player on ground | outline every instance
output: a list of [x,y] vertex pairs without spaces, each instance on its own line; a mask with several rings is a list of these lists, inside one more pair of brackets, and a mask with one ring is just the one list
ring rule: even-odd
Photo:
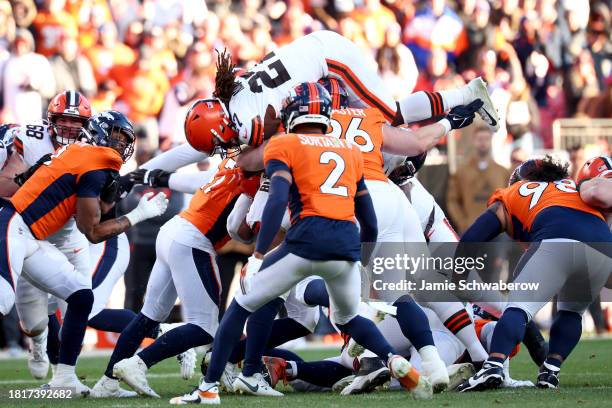
[[569,355],[580,339],[582,330],[582,313],[600,292],[612,270],[611,250],[612,235],[601,213],[581,200],[574,181],[568,178],[567,164],[563,165],[548,156],[543,159],[528,160],[514,170],[507,188],[496,190],[489,200],[489,207],[462,236],[461,242],[486,242],[505,230],[513,239],[531,243],[519,263],[514,274],[516,283],[539,282],[537,294],[528,297],[519,291],[510,291],[508,299],[508,304],[494,331],[489,357],[478,373],[460,385],[459,391],[471,391],[499,387],[504,379],[503,364],[513,347],[523,339],[526,325],[540,309],[557,294],[557,306],[559,311],[550,330],[549,353],[539,372],[536,385],[541,388],[557,388],[559,384],[559,374],[562,363]]
[[236,71],[229,55],[223,52],[218,57],[214,99],[209,99],[207,120],[209,130],[201,139],[214,146],[243,145],[258,146],[278,131],[282,104],[296,85],[303,82],[315,82],[324,77],[332,77],[342,80],[348,92],[350,106],[363,107],[373,107],[379,109],[386,121],[397,125],[430,118],[439,115],[459,105],[466,105],[479,98],[485,103],[478,112],[490,126],[497,129],[499,120],[482,79],[478,78],[462,88],[437,92],[417,92],[396,103],[386,89],[383,82],[364,60],[364,55],[356,45],[341,35],[330,31],[318,31],[301,38],[269,54],[258,64],[240,76],[236,76]]
[[[4,230],[0,235],[0,253],[4,254],[0,272],[13,290],[23,269],[24,278],[68,303],[62,331],[58,366],[48,387],[73,387],[77,395],[88,394],[90,390],[78,380],[74,371],[93,301],[90,278],[78,273],[75,268],[55,247],[44,240],[62,228],[69,218],[74,216],[78,227],[91,242],[99,242],[119,234],[138,222],[164,212],[168,202],[164,196],[143,200],[135,210],[123,217],[100,222],[100,215],[106,205],[99,200],[112,189],[119,168],[133,151],[134,135],[124,127],[114,125],[122,115],[116,112],[105,112],[89,120],[99,125],[103,122],[107,125],[104,132],[90,133],[90,144],[79,143],[63,147],[38,169],[0,210],[1,225]],[[14,299],[14,291],[2,294],[3,298]]]
[[[250,314],[287,291],[304,278],[311,275],[320,275],[329,287],[333,314],[338,327],[374,351],[387,362],[393,375],[401,379],[405,386],[425,397],[431,397],[431,385],[413,369],[408,361],[397,355],[369,320],[356,315],[360,299],[360,276],[357,262],[361,259],[359,233],[354,222],[355,216],[360,221],[362,242],[375,242],[377,233],[376,218],[363,178],[363,163],[357,147],[344,141],[325,136],[331,113],[331,99],[326,90],[317,84],[305,84],[298,85],[283,111],[284,124],[289,134],[272,139],[266,148],[265,159],[266,171],[271,181],[270,195],[266,204],[256,246],[255,258],[263,258],[279,228],[290,195],[290,204],[292,223],[283,244],[265,257],[260,271],[251,278],[250,291],[245,294],[239,293],[224,316],[214,342],[212,358],[205,378],[194,392],[170,400],[174,404],[200,403],[219,404],[218,383],[227,361],[242,332],[244,324]],[[250,377],[238,377],[253,387],[260,387],[261,375]]]

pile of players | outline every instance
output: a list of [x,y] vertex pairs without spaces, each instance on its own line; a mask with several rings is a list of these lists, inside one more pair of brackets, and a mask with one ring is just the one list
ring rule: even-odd
[[[426,251],[427,242],[456,242],[458,238],[433,198],[414,177],[429,149],[452,130],[469,126],[477,113],[494,129],[499,119],[480,77],[461,88],[431,93],[421,91],[395,103],[350,40],[323,30],[306,36],[280,49],[237,78],[229,55],[219,54],[214,98],[194,102],[184,122],[188,144],[172,149],[121,178],[117,172],[135,149],[132,126],[122,114],[112,111],[92,115],[87,100],[76,92],[66,91],[51,101],[46,125],[3,126],[1,150],[6,156],[0,179],[0,213],[0,269],[1,313],[6,313],[15,301],[22,325],[35,344],[28,364],[35,378],[45,378],[50,363],[54,374],[47,387],[74,387],[78,394],[100,397],[160,396],[147,383],[146,371],[159,361],[178,355],[183,377],[193,376],[196,346],[210,348],[203,361],[203,378],[197,390],[170,400],[174,404],[219,404],[219,390],[280,397],[276,384],[289,381],[296,390],[341,390],[342,394],[369,392],[389,381],[410,391],[415,398],[430,398],[434,392],[535,385],[509,378],[508,361],[522,341],[539,367],[537,386],[557,388],[560,367],[580,338],[581,314],[589,303],[564,301],[565,284],[583,276],[584,291],[595,297],[609,278],[612,264],[605,245],[612,237],[602,212],[609,208],[609,158],[599,158],[586,164],[579,185],[568,179],[567,168],[549,157],[525,162],[513,174],[508,187],[493,194],[489,207],[460,239],[466,242],[487,242],[505,230],[514,239],[532,243],[519,265],[517,280],[546,282],[542,299],[559,295],[559,310],[548,346],[530,320],[546,302],[522,302],[513,298],[477,315],[461,301],[431,302],[403,292],[377,312],[361,300],[361,267],[378,254],[363,250],[362,243],[406,243],[403,252]],[[143,196],[135,210],[116,218],[113,207],[136,183],[195,193],[188,207],[161,227],[156,244],[157,254],[140,314],[104,308],[114,284],[124,271],[129,255],[124,231],[136,223],[164,212],[168,203],[163,193]],[[329,311],[333,325],[350,339],[339,357],[311,363],[278,346],[313,332],[320,308]],[[87,326],[121,333],[104,374],[91,390],[77,379],[74,368]],[[221,288],[215,253],[231,238],[256,246],[241,276],[240,289],[220,322],[218,316]],[[224,157],[217,170],[188,175],[173,173],[179,168],[217,153]],[[572,245],[589,263],[564,258],[552,249],[561,242]],[[183,325],[163,325],[178,297],[183,305]],[[438,122],[413,131],[397,126],[436,117]],[[156,340],[138,352],[144,337]],[[283,305],[288,317],[275,319]],[[57,308],[63,317],[60,339]],[[137,392],[120,388],[120,379]],[[567,231],[567,222],[581,226]]]

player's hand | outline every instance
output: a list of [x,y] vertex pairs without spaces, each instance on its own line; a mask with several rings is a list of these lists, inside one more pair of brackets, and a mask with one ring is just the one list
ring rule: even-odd
[[130,179],[134,184],[140,184],[145,185],[156,188],[159,187],[168,187],[169,177],[173,173],[158,169],[149,170],[145,169],[139,169],[129,173]]
[[460,129],[469,126],[473,121],[476,113],[483,105],[483,100],[477,99],[466,105],[461,105],[451,109],[445,119],[449,121],[451,129]]
[[241,270],[240,283],[242,293],[246,294],[250,291],[251,287],[250,283],[251,279],[259,270],[264,259],[255,258],[252,254],[248,259],[248,261]]
[[118,187],[115,198],[115,202],[125,198],[131,191],[134,185],[130,178],[130,174],[127,174],[118,178]]
[[243,193],[253,199],[259,189],[260,185],[261,178],[259,174],[253,175],[248,176],[243,173],[242,172],[240,180],[240,189]]
[[14,181],[17,185],[22,186],[36,171],[40,166],[47,162],[51,160],[51,154],[49,153],[43,156],[32,166],[22,173],[18,174],[14,177]]
[[154,192],[149,192],[142,196],[137,207],[132,211],[126,215],[132,226],[139,222],[147,219],[162,215],[166,210],[168,206],[168,200],[166,196],[163,192],[157,194],[153,196]]
[[100,199],[104,202],[110,204],[115,202],[120,187],[119,184],[119,178],[120,178],[118,173],[113,171],[109,173],[107,181],[105,185],[104,185],[100,194]]

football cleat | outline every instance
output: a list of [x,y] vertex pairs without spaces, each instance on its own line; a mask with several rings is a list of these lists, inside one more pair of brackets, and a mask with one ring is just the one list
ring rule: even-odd
[[508,377],[507,376],[501,386],[503,388],[518,388],[535,387],[535,385],[532,381],[526,380],[516,380]]
[[354,358],[358,357],[365,352],[365,348],[357,343],[353,338],[349,338],[347,346],[347,352],[350,357]]
[[560,370],[557,368],[548,364],[545,362],[541,367],[537,379],[536,386],[539,388],[545,388],[554,389],[558,388],[559,384],[559,376]]
[[497,131],[500,127],[499,123],[500,121],[498,113],[491,99],[487,89],[485,81],[480,76],[470,81],[466,87],[470,90],[471,98],[467,101],[463,101],[467,104],[477,99],[482,100],[483,106],[477,111],[481,117],[489,126],[493,131]]
[[390,371],[378,357],[365,357],[360,360],[360,369],[352,382],[342,390],[341,395],[350,395],[366,393],[374,391],[376,387],[380,386],[390,380],[391,376]]
[[197,357],[196,351],[192,348],[176,356],[180,366],[181,377],[185,380],[189,380],[194,376]]
[[91,390],[91,397],[96,398],[126,398],[135,397],[138,395],[136,392],[127,390],[121,388],[118,380],[104,376],[95,384],[95,385]]
[[32,346],[29,352],[28,359],[28,367],[31,374],[35,379],[42,379],[46,377],[48,373],[50,363],[46,353],[48,329],[46,327],[45,330],[39,335],[32,338]]
[[143,360],[137,355],[130,358],[121,360],[113,366],[113,376],[125,382],[139,394],[157,398],[161,398],[149,385],[146,377],[147,367]]
[[285,384],[287,384],[287,376],[286,369],[287,363],[284,359],[276,357],[270,357],[264,356],[262,359],[264,364],[263,373],[264,377],[268,382],[272,388],[275,388],[277,384],[281,381]]
[[476,371],[472,363],[461,363],[459,364],[453,364],[447,367],[447,371],[449,376],[449,382],[448,389],[452,390],[456,389],[459,385],[474,375]]
[[228,362],[220,379],[221,387],[225,392],[232,393],[236,392],[234,385],[235,381],[240,374],[241,370],[237,364],[230,363]]
[[393,355],[388,360],[387,365],[393,377],[398,379],[398,380],[403,387],[409,390],[415,399],[428,399],[432,398],[433,394],[432,386],[428,379],[420,375],[404,357],[397,355]]
[[220,403],[218,383],[209,384],[202,382],[199,387],[196,387],[192,392],[170,399],[169,403],[173,405],[202,404],[215,405],[219,405]]
[[428,378],[432,385],[434,393],[439,393],[447,389],[449,385],[449,375],[446,366],[439,356],[436,349],[435,357],[427,360],[422,359],[422,373]]
[[87,397],[91,392],[90,388],[80,382],[75,373],[70,375],[60,376],[54,377],[50,382],[41,386],[40,389],[46,390],[61,389],[68,389],[73,390],[76,397]]
[[458,386],[456,390],[460,392],[481,391],[500,387],[504,380],[503,364],[489,361],[485,361],[481,370],[480,370],[473,376],[469,378]]
[[252,376],[246,377],[241,373],[236,379],[233,384],[234,390],[243,393],[260,396],[265,396],[278,397],[283,396],[283,394],[273,389],[263,377],[261,373],[256,373]]

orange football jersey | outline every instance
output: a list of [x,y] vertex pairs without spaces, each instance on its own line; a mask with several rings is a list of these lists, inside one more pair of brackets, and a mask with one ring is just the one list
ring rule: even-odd
[[68,13],[64,11],[57,13],[52,13],[48,11],[40,11],[36,16],[32,24],[34,29],[36,41],[36,52],[48,57],[50,57],[59,52],[61,47],[61,40],[63,36],[68,36],[77,38],[78,34],[78,28],[76,20]]
[[354,202],[358,182],[363,178],[364,174],[362,154],[357,146],[352,143],[325,135],[314,135],[289,134],[273,137],[265,148],[264,153],[264,162],[266,167],[270,161],[275,160],[282,162],[288,166],[293,178],[293,184],[290,191],[292,196],[290,200],[291,220],[293,224],[299,219],[310,216],[316,216],[336,220],[355,221]]
[[[231,169],[237,169],[234,160],[226,158],[218,166],[218,172],[209,183],[203,186],[193,195],[188,208],[179,214],[183,218],[187,220],[191,223],[203,234],[208,238],[216,249],[222,247],[230,238],[227,232],[226,226],[227,218],[233,207],[233,205],[241,193],[240,184],[240,177]],[[228,170],[226,173],[222,170]]]
[[359,148],[363,155],[364,169],[364,175],[366,180],[373,180],[388,181],[384,171],[384,161],[382,153],[383,138],[382,127],[386,121],[383,115],[378,109],[374,108],[358,109],[360,108],[347,108],[332,111],[331,123],[332,131],[327,135],[339,138],[345,139],[356,144]]
[[576,189],[575,181],[568,179],[552,182],[520,181],[508,187],[496,190],[488,200],[488,206],[497,201],[501,201],[506,210],[511,217],[519,221],[524,229],[530,231],[533,223],[539,213],[543,210],[550,207],[565,207],[577,210],[594,215],[603,220],[605,220],[600,212],[584,203]]
[[61,148],[53,155],[51,161],[39,167],[36,171],[11,198],[11,202],[37,239],[44,239],[62,228],[67,221],[76,213],[77,192],[78,184],[82,176],[89,172],[97,170],[108,170],[119,171],[123,163],[122,159],[118,152],[111,148],[97,146],[81,143],[76,143]]

